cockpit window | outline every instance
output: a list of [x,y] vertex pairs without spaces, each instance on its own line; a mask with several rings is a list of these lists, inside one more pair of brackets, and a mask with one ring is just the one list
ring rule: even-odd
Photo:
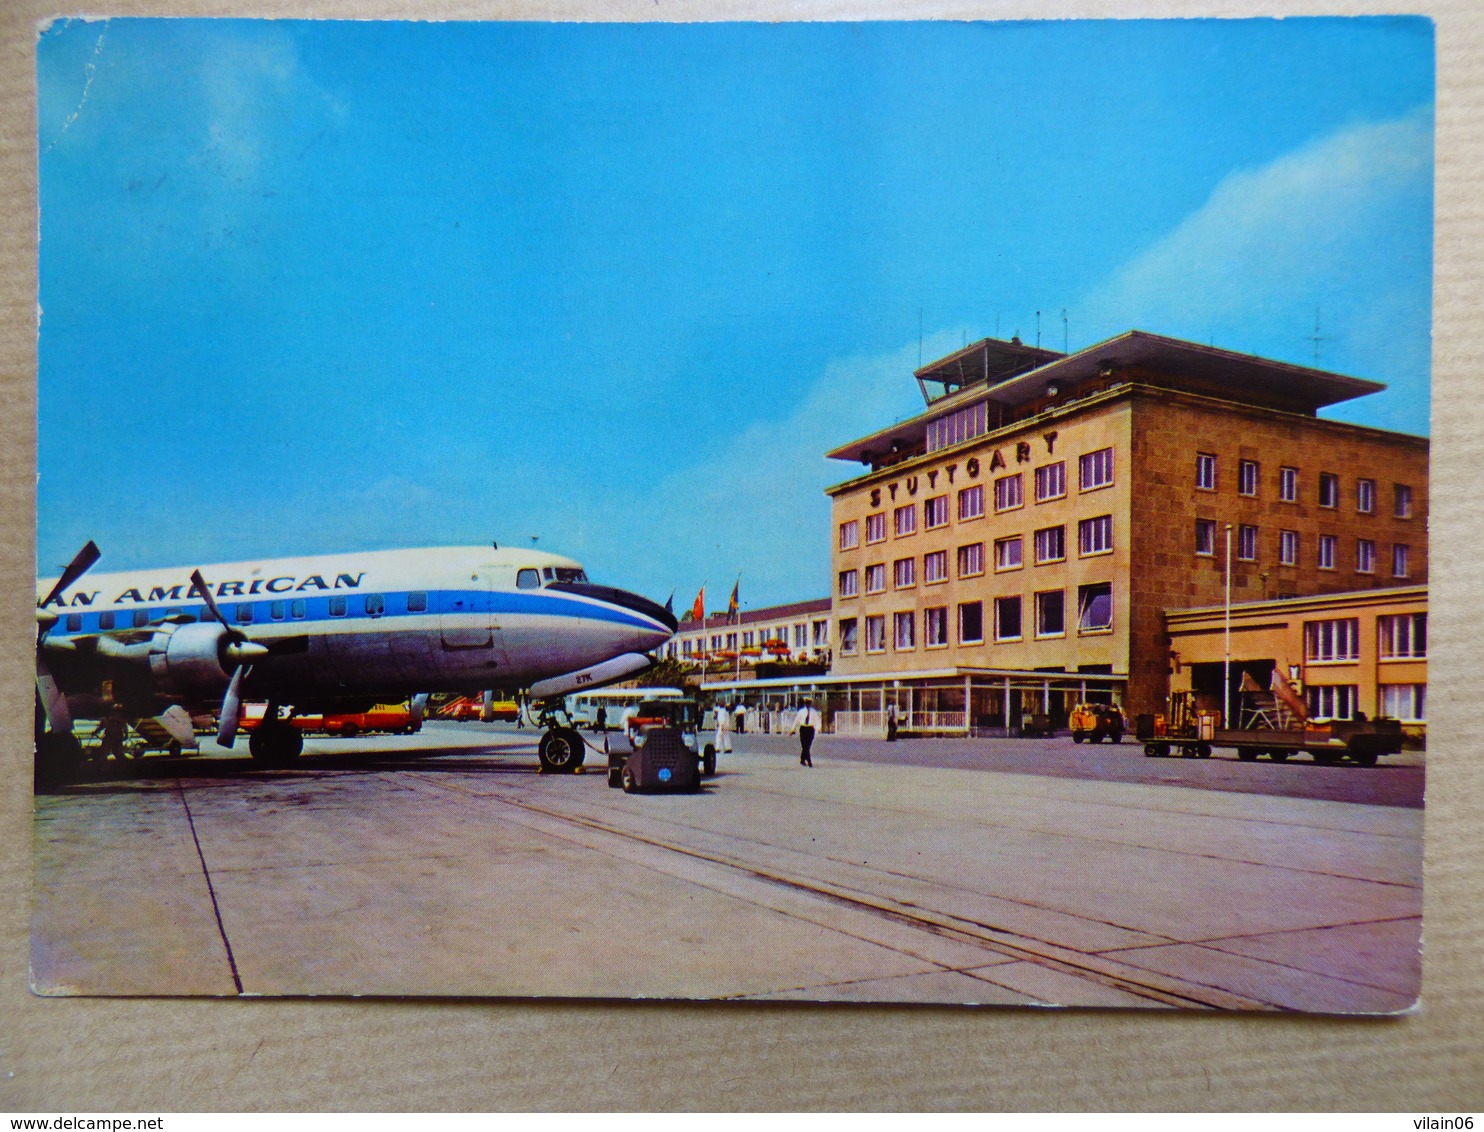
[[554,580],[555,576],[553,568],[548,566],[543,568],[543,576],[544,580],[549,582]]
[[565,582],[586,583],[588,579],[583,568],[570,568],[556,567],[556,581]]
[[521,589],[527,589],[540,588],[541,583],[539,570],[532,568],[523,568],[518,571],[517,580],[517,587]]

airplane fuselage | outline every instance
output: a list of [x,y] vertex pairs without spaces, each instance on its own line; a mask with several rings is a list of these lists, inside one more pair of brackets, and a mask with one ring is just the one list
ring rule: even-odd
[[[385,551],[205,565],[199,571],[235,635],[269,651],[254,662],[242,689],[248,697],[297,704],[367,696],[404,695],[427,690],[472,691],[495,687],[517,689],[625,654],[649,652],[670,638],[676,625],[669,611],[637,595],[589,584],[578,562],[534,550],[459,547]],[[111,680],[117,698],[202,702],[219,699],[234,667],[224,652],[227,636],[191,580],[191,567],[85,575],[42,611],[56,617],[42,640],[43,654],[63,693],[87,695]],[[51,590],[51,581],[38,582],[38,601]]]

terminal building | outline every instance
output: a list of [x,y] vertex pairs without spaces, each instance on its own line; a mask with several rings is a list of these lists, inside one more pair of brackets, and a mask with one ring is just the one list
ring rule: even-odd
[[906,728],[926,733],[1005,733],[1036,713],[1059,720],[1077,699],[1112,699],[1130,715],[1164,711],[1179,660],[1165,611],[1269,603],[1401,587],[1419,594],[1427,581],[1428,439],[1321,418],[1319,410],[1385,389],[1379,383],[1132,330],[1069,355],[988,338],[915,371],[926,411],[832,450],[828,457],[862,464],[863,472],[826,490],[832,501],[831,673],[816,680],[707,685],[755,694],[822,696],[838,730],[875,730],[890,703]]

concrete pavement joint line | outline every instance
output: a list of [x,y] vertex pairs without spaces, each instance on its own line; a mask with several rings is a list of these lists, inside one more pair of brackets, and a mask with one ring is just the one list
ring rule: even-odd
[[[739,900],[782,916],[793,918],[867,945],[881,948],[937,968],[939,973],[968,973],[968,970],[899,945],[865,935],[823,918],[803,915],[799,912],[761,902],[755,898],[704,881],[667,870],[651,862],[630,858],[629,863],[666,876],[674,877],[732,900]],[[747,868],[708,858],[699,853],[673,849],[665,844],[608,829],[598,824],[546,813],[536,808],[513,803],[514,808],[525,810],[524,821],[517,817],[516,822],[547,837],[567,842],[588,851],[608,852],[570,833],[554,832],[548,825],[554,820],[565,826],[576,826],[592,833],[684,856],[745,874],[770,885],[777,886],[776,879]],[[718,996],[722,998],[743,998],[780,992],[776,990],[768,992],[752,992]],[[860,907],[859,901],[849,905],[855,911],[879,915],[874,909]],[[814,899],[820,896],[818,892],[795,886],[795,890]],[[1024,961],[1021,956],[1004,955],[1004,961]],[[922,923],[910,922],[905,925],[919,931],[923,930]],[[970,940],[971,945],[982,948],[986,946],[983,940]],[[842,980],[839,985],[872,980]],[[919,973],[891,977],[896,978],[918,977]],[[435,786],[466,792],[440,783]],[[1009,987],[1004,988],[1018,994],[1026,993]],[[943,933],[931,932],[944,938],[952,938]],[[993,964],[976,964],[977,969]],[[807,989],[802,987],[781,989]],[[533,816],[539,820],[530,821]]]
[[[782,885],[848,906],[860,908],[907,925],[988,948],[1042,966],[1169,1005],[1187,1005],[1226,1009],[1274,1009],[1276,1005],[1221,988],[1156,972],[1147,972],[1134,966],[1036,940],[1073,959],[1064,958],[1001,939],[988,937],[943,920],[960,918],[943,913],[911,912],[892,907],[881,898],[871,899],[767,872],[751,865],[614,828],[590,818],[573,817],[509,799],[492,799],[504,805],[532,812],[560,822],[583,826],[746,873],[766,882]],[[969,920],[959,921],[994,935],[1015,934]],[[1106,968],[1133,970],[1159,980],[1137,979]],[[1216,992],[1217,1000],[1213,1001],[1208,992]]]
[[177,778],[177,788],[188,822],[191,834],[202,869],[218,931],[224,947],[236,993],[242,995],[244,990],[230,942],[225,931],[215,890],[197,833],[194,820],[185,791]]
[[[1025,824],[982,822],[975,823],[986,829],[1011,829],[1019,832],[1066,840],[1125,847],[1195,859],[1213,860],[1315,876],[1411,889],[1419,889],[1420,885],[1398,881],[1393,881],[1272,862],[1177,849],[1133,840],[1103,836],[1095,836]],[[1325,827],[1312,827],[1297,823],[1264,822],[1260,824],[1274,825],[1284,829],[1318,829],[1328,833],[1354,831],[1338,831]],[[1150,807],[1127,807],[1136,810],[1183,813],[1179,811],[1163,811]],[[891,807],[875,807],[894,813],[915,813]],[[1411,840],[1402,835],[1356,834],[1366,836],[1389,836]],[[1201,815],[1217,820],[1244,820],[1240,819],[1224,819],[1219,815]],[[775,791],[754,791],[791,797]]]

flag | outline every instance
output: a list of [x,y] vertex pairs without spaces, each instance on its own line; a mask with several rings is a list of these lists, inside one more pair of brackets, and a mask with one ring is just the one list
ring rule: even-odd
[[739,591],[740,579],[737,580],[731,594],[727,611],[728,617],[737,617],[739,610]]
[[700,622],[704,622],[705,616],[705,585],[703,584],[694,601],[689,616],[690,620]]

